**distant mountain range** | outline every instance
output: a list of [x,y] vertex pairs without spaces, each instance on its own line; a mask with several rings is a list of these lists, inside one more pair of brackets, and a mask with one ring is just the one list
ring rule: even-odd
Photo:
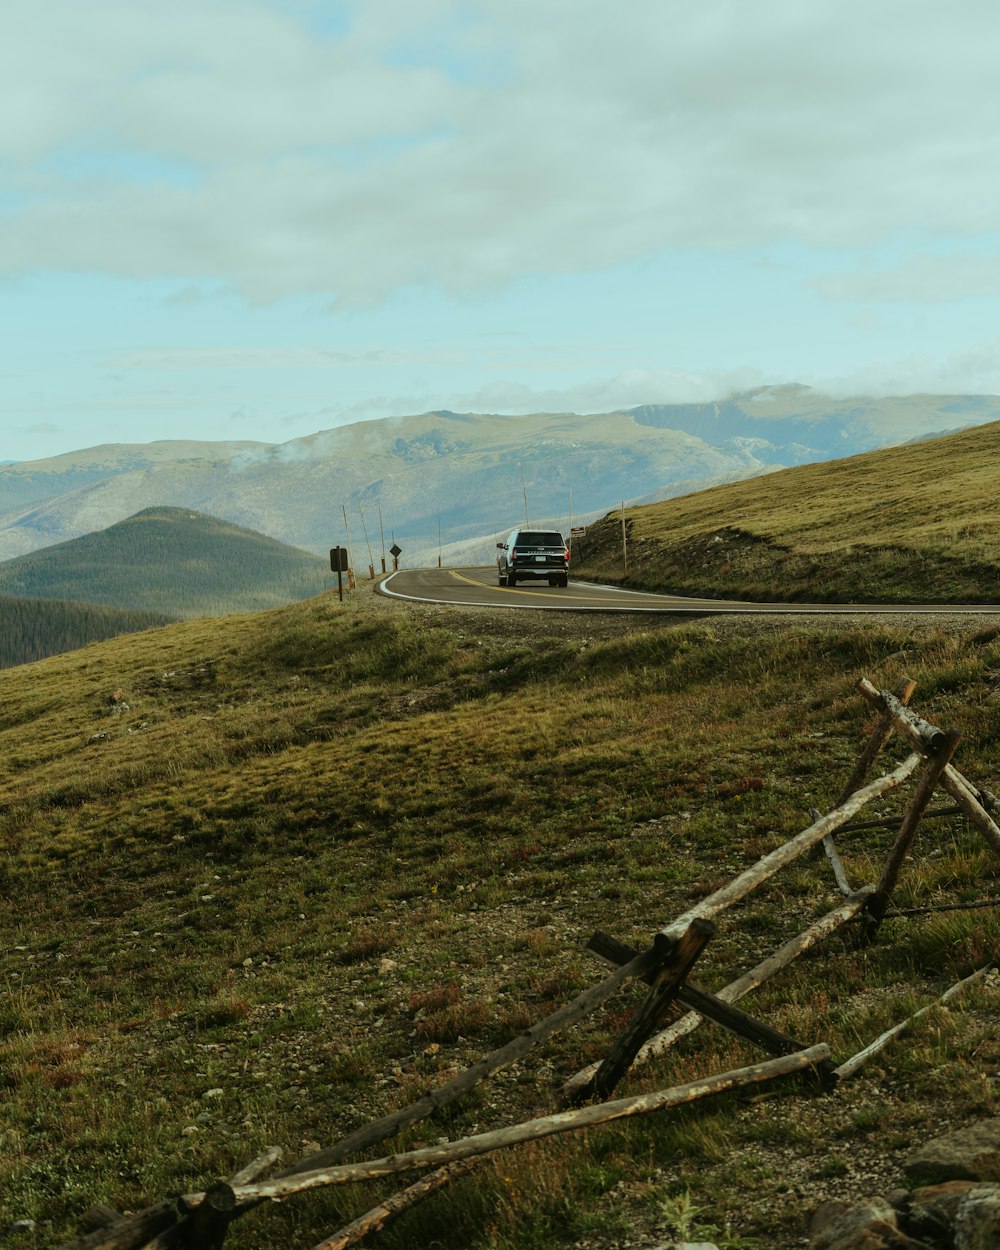
[[496,536],[523,519],[562,527],[602,514],[619,503],[667,498],[793,465],[838,458],[1000,418],[1000,396],[921,396],[835,400],[798,385],[757,389],[714,404],[644,405],[630,410],[588,415],[543,413],[517,417],[436,412],[357,423],[283,443],[163,441],[142,445],[109,445],[0,468],[0,561],[102,530],[149,507],[175,507],[210,514],[317,555],[349,542],[355,567],[379,566],[383,548],[395,540],[409,566],[432,563],[440,553],[447,564],[490,561]]

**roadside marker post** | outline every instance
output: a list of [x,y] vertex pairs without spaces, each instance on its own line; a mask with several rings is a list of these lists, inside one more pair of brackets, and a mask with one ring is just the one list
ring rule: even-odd
[[331,570],[337,572],[338,580],[338,588],[339,598],[342,603],[343,599],[343,572],[348,570],[348,549],[340,546],[330,549],[330,560]]

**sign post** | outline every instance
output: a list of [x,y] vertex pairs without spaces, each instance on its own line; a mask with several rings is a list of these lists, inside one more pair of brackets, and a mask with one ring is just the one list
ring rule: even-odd
[[398,558],[401,553],[402,555],[402,549],[394,541],[392,545],[389,549],[393,559],[393,567],[394,571],[398,571]]
[[338,588],[339,598],[342,603],[343,599],[343,572],[348,570],[348,549],[340,546],[330,549],[330,560],[331,570],[337,572],[338,578]]

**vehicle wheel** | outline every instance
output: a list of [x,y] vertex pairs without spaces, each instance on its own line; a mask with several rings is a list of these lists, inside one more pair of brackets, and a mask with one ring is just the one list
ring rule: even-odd
[[516,587],[516,575],[513,569],[509,569],[507,574],[506,583],[507,587]]
[[565,574],[560,577],[559,581],[559,585],[563,588],[568,587],[568,574]]
[[502,587],[506,585],[506,581],[504,576],[498,568],[498,586]]
[[550,576],[548,579],[548,585],[551,587],[556,587],[560,584],[560,580],[558,576]]

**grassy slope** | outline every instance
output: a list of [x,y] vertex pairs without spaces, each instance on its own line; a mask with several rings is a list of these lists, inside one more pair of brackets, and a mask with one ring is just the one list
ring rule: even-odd
[[318,593],[329,584],[329,572],[318,557],[228,522],[185,509],[151,508],[98,532],[0,563],[0,594],[83,601],[178,616],[216,615],[265,609]]
[[[629,583],[687,593],[762,599],[881,602],[995,602],[1000,594],[1000,505],[995,488],[1000,472],[1000,422],[930,441],[831,462],[803,466],[630,511]],[[620,516],[613,515],[592,528],[578,549],[580,574],[620,580],[622,569]]]
[[[359,593],[340,607],[332,595],[260,615],[188,622],[0,673],[0,889],[0,1222],[33,1217],[38,1247],[71,1235],[74,1218],[97,1200],[129,1208],[224,1176],[274,1142],[294,1158],[395,1107],[510,1036],[602,974],[581,946],[598,926],[637,943],[807,822],[806,807],[831,804],[871,723],[852,686],[862,672],[883,686],[912,674],[921,713],[967,731],[959,763],[976,780],[998,788],[1000,631],[891,623],[751,626],[735,621],[655,629],[584,621],[545,642],[537,617],[398,610]],[[508,1153],[381,1235],[385,1247],[561,1247],[587,1236],[618,1245],[626,1234],[663,1240],[692,1190],[714,1221],[773,1248],[798,1245],[803,1212],[824,1192],[851,1192],[932,1131],[995,1108],[1000,994],[979,990],[949,1014],[934,1014],[839,1096],[727,1099],[695,1115],[668,1115]],[[869,951],[832,944],[747,1000],[749,1008],[805,1041],[827,1040],[841,1058],[996,952],[1000,920],[989,910],[891,919]],[[554,1081],[598,1054],[629,1012],[632,993],[446,1114],[403,1134],[396,1147],[489,1127],[552,1104]],[[830,905],[836,895],[824,862],[801,864],[721,922],[697,978],[719,986]],[[960,820],[925,829],[899,892],[902,905],[996,894],[999,864]],[[259,1210],[233,1228],[227,1246],[310,1246],[381,1191],[366,1187]],[[749,1048],[705,1027],[671,1057],[627,1080],[625,1094],[753,1061]],[[869,880],[891,834],[844,838],[840,847],[854,881]]]

